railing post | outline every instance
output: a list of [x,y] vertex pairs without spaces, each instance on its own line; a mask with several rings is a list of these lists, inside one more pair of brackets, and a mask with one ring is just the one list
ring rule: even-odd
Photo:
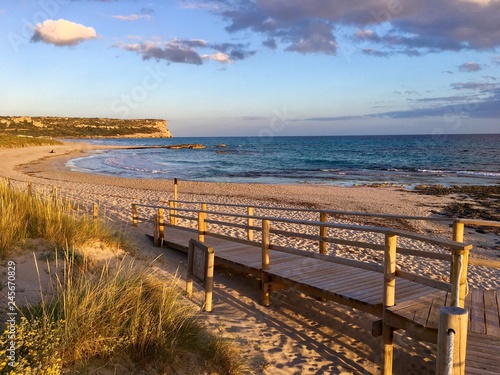
[[138,226],[137,207],[137,205],[136,204],[132,204],[132,218],[133,226],[136,227]]
[[[248,225],[247,232],[247,238],[249,241],[253,241],[253,237],[254,231],[249,227],[254,225],[254,220],[252,217],[248,217],[247,222],[247,227]],[[248,216],[252,216],[254,215],[254,211],[253,207],[249,206],[247,208],[247,214]]]
[[176,225],[176,219],[174,216],[174,208],[175,206],[173,201],[169,201],[168,203],[169,207],[169,223],[172,225]]
[[387,308],[395,305],[395,288],[396,258],[397,236],[393,234],[387,233],[385,236],[384,271],[384,289],[383,312],[383,326],[382,330],[383,340],[383,354],[382,373],[385,375],[392,375],[393,357],[393,335],[394,331],[393,327],[387,325],[385,317]]
[[[178,201],[177,203],[178,197],[178,182],[177,178],[174,178],[174,202],[173,206],[174,208],[178,208]],[[173,225],[177,225],[177,218],[175,217],[174,216]],[[177,215],[177,211],[175,210],[174,212],[176,216]]]
[[164,209],[162,208],[158,208],[158,216],[157,214],[158,220],[158,229],[159,245],[161,246],[164,239]]
[[262,223],[262,270],[267,270],[269,267],[270,258],[269,257],[270,233],[270,221],[263,218]]
[[462,308],[454,306],[448,306],[440,308],[440,313],[438,329],[436,372],[437,375],[465,375],[465,365],[467,334],[468,312]]
[[159,220],[158,215],[159,214],[155,213],[154,218],[154,229],[153,238],[153,242],[155,246],[160,246],[161,243],[159,235]]
[[195,247],[193,241],[189,241],[188,260],[187,262],[188,268],[187,276],[186,281],[186,292],[189,298],[192,298],[193,290],[193,280],[191,272],[192,271],[190,267],[191,267],[193,261],[194,247]]
[[451,300],[451,306],[457,306],[463,308],[465,305],[465,299],[467,292],[467,278],[468,264],[469,250],[466,246],[463,250],[454,250],[452,254],[452,269],[451,274],[453,277],[450,281],[452,285]]
[[31,181],[29,181],[28,184],[28,195],[32,196],[33,194],[33,186]]
[[200,242],[204,242],[205,238],[206,228],[206,221],[205,223],[206,217],[206,205],[207,204],[203,203],[201,205],[201,209],[198,213],[198,241]]
[[93,221],[96,222],[97,222],[98,216],[98,212],[99,210],[98,205],[97,203],[93,203]]
[[[453,229],[452,240],[458,242],[463,242],[464,238],[464,225],[463,223],[458,221],[459,220],[455,220],[453,223]],[[452,282],[458,277],[454,274],[456,267],[456,263],[457,259],[455,255],[455,253],[453,253],[451,262],[450,267],[450,283],[454,283]]]
[[457,220],[453,222],[453,241],[459,242],[463,242],[464,238],[464,223],[461,222]]
[[54,201],[57,201],[58,195],[57,186],[53,186],[52,191],[52,197]]
[[262,223],[262,266],[261,270],[262,288],[262,303],[265,307],[270,305],[270,292],[268,287],[269,277],[265,271],[269,268],[270,260],[269,254],[270,238],[270,221],[263,218]]
[[[327,242],[319,240],[319,250],[320,254],[326,254],[327,252]],[[320,226],[319,229],[319,233],[320,237],[326,237],[328,228],[325,226]],[[327,213],[323,212],[320,212],[320,222],[327,222],[327,217],[328,219]]]
[[205,291],[206,289],[205,298],[205,312],[212,312],[212,301],[213,287],[214,265],[214,258],[215,256],[213,248],[209,247],[207,254],[208,259],[207,260],[207,271],[205,283]]

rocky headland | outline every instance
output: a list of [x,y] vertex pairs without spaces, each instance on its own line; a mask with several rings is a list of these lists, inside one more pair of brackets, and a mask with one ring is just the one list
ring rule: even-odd
[[159,119],[122,119],[100,118],[53,117],[9,116],[0,116],[0,133],[38,137],[71,138],[98,138],[102,137],[137,138],[173,138],[167,127],[167,121]]

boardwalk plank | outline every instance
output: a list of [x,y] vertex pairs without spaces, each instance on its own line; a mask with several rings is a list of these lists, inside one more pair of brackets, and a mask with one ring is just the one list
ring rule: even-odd
[[470,316],[470,331],[473,332],[484,334],[486,333],[484,324],[485,320],[484,302],[483,293],[475,288],[470,291],[471,296],[471,300],[472,306],[469,312]]
[[466,374],[498,374],[500,367],[500,358],[499,354],[500,342],[500,338],[496,337],[488,336],[481,334],[470,332],[468,336],[466,358]]
[[345,280],[341,280],[337,277],[330,282],[323,282],[317,283],[313,280],[309,281],[321,288],[324,288],[330,290],[334,290],[338,293],[347,295],[352,293],[357,290],[362,291],[368,288],[373,285],[373,277],[370,275],[360,275],[351,279],[351,285],[346,284]]
[[497,305],[497,292],[493,290],[485,290],[484,293],[485,320],[485,327],[487,335],[496,336],[500,336],[500,330],[499,309]]

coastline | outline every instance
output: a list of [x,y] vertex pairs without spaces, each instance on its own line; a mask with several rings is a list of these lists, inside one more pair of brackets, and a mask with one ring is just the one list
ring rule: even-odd
[[[0,150],[0,154],[4,167],[0,173],[0,177],[8,177],[25,185],[29,181],[41,189],[50,192],[54,186],[58,188],[59,194],[81,204],[90,206],[97,201],[110,220],[121,224],[130,222],[131,204],[136,203],[160,205],[173,198],[173,178],[168,180],[148,179],[138,179],[104,176],[72,171],[65,165],[68,160],[85,155],[90,151],[121,147],[96,145],[74,142],[56,146],[41,146],[22,149]],[[426,217],[433,216],[448,204],[463,200],[461,196],[445,195],[428,195],[418,194],[413,191],[389,187],[344,187],[329,185],[275,185],[178,181],[179,200],[278,207],[319,209]],[[451,230],[448,223],[441,223],[421,221],[394,220],[382,218],[359,218],[354,219],[350,218],[341,219],[347,222],[363,225],[391,227],[451,239]],[[500,241],[498,234],[492,233],[481,233],[472,228],[466,228],[465,241],[475,245],[471,256],[498,261],[498,245]],[[471,280],[478,285],[490,285],[483,276],[481,269],[475,270],[471,269],[470,274]],[[416,260],[409,259],[409,267],[416,269],[420,266]],[[297,217],[316,221],[316,216],[305,216],[299,213]],[[425,271],[430,274],[440,272],[429,267]],[[269,211],[270,216],[280,213]],[[500,280],[492,281],[500,285]]]
[[[250,184],[219,182],[200,182],[179,180],[178,185],[180,194],[197,195],[207,197],[213,196],[243,198],[318,208],[403,215],[427,216],[450,200],[445,197],[421,196],[400,188],[360,186],[346,187],[330,185],[302,184],[264,184],[260,183]],[[66,143],[62,146],[52,146],[34,150],[28,156],[19,151],[14,157],[16,161],[16,177],[23,180],[27,175],[31,179],[40,179],[46,183],[51,180],[56,184],[61,182],[82,183],[87,183],[125,188],[141,189],[171,193],[173,189],[173,176],[169,179],[138,179],[109,176],[72,171],[66,166],[67,161],[78,157],[85,156],[88,152],[123,147],[96,145],[77,142]],[[9,153],[0,152],[1,157],[10,159]],[[55,150],[54,154],[48,154],[51,149]]]
[[[333,373],[379,373],[380,339],[370,335],[372,316],[334,303],[317,301],[293,290],[277,291],[274,304],[269,309],[258,305],[259,293],[255,288],[255,280],[244,274],[223,268],[217,270],[214,313],[204,316],[210,324],[223,330],[240,342],[242,350],[253,362],[253,366],[258,374]],[[51,192],[56,186],[59,194],[83,205],[98,202],[102,215],[130,233],[139,244],[140,250],[136,257],[148,261],[162,255],[155,268],[166,270],[173,277],[184,276],[186,259],[182,254],[152,247],[144,234],[152,232],[149,223],[133,229],[130,225],[131,203],[159,204],[173,197],[173,180],[143,180],[95,175],[71,171],[65,166],[68,160],[85,155],[89,152],[115,147],[74,142],[56,146],[41,146],[19,149],[0,149],[1,164],[0,177],[9,177],[13,185],[24,189],[30,180],[37,191]],[[430,216],[452,200],[450,196],[422,195],[396,188],[354,187],[343,187],[319,185],[277,185],[214,183],[179,181],[179,199],[186,200],[291,207],[315,208],[417,216]],[[396,332],[397,354],[394,370],[398,373],[426,374],[434,371],[435,351],[432,345],[415,341],[403,334]],[[481,235],[469,229],[465,238],[474,242],[476,254],[494,259],[497,252],[493,248],[498,236],[494,234]],[[470,267],[471,286],[499,289],[499,270],[485,272],[477,267]],[[423,223],[419,222],[411,230],[448,237],[452,231],[447,225]],[[418,270],[420,274],[439,276],[443,268],[409,259],[404,265],[407,270]],[[380,221],[374,225],[407,225],[407,223]],[[369,260],[370,254],[366,258],[350,253],[359,260]],[[198,301],[204,294],[198,291]]]

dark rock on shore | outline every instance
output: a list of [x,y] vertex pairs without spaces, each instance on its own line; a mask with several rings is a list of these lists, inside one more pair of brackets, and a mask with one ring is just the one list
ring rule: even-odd
[[173,149],[202,149],[206,148],[206,146],[201,144],[180,144],[176,145],[164,146],[164,148]]
[[482,186],[475,185],[469,186],[455,186],[447,187],[440,185],[420,185],[415,187],[414,192],[420,194],[441,196],[446,195],[452,195],[456,201],[446,206],[441,214],[451,217],[461,217],[482,220],[500,221],[500,185]]

